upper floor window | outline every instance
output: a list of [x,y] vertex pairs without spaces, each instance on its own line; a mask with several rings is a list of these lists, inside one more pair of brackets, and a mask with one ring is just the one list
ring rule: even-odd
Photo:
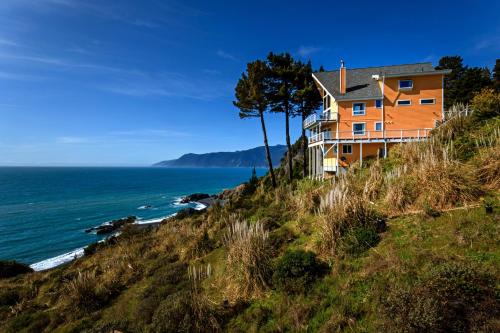
[[412,89],[413,87],[413,80],[399,80],[399,89],[401,90],[405,90]]
[[375,122],[374,127],[375,131],[382,131],[382,122]]
[[437,103],[435,102],[437,101],[433,98],[427,98],[425,99],[420,99],[420,104],[423,105],[429,105]]
[[352,110],[353,112],[351,113],[355,116],[361,115],[365,115],[365,103],[353,103]]
[[342,153],[345,154],[352,154],[352,145],[348,144],[343,144],[342,147]]
[[382,108],[383,104],[383,101],[380,99],[379,99],[375,101],[375,107],[378,108]]
[[323,110],[328,110],[330,107],[330,95],[326,94],[325,94],[323,98]]
[[356,135],[364,135],[365,133],[366,124],[364,123],[353,123],[353,134]]
[[407,106],[411,105],[411,100],[397,100],[397,105],[400,106]]

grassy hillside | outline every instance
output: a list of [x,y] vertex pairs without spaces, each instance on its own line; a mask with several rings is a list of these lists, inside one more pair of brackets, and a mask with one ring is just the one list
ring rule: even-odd
[[435,131],[431,141],[395,147],[387,160],[369,159],[363,167],[354,166],[339,178],[323,182],[299,180],[290,185],[284,182],[273,192],[268,178],[246,184],[233,191],[225,207],[215,206],[202,214],[169,220],[155,231],[125,230],[117,241],[100,247],[96,252],[63,267],[40,273],[29,273],[0,281],[0,332],[108,332],[115,329],[125,332],[203,332],[211,331],[256,332],[308,331],[313,332],[500,332],[500,262],[498,192],[500,185],[500,120],[498,113],[486,114],[478,111],[471,118],[456,117]]

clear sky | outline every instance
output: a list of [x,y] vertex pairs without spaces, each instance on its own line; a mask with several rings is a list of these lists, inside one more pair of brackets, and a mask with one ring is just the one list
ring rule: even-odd
[[[430,61],[436,64],[441,56],[460,54],[467,65],[492,67],[496,58],[500,57],[500,1],[255,1],[201,1],[137,0],[133,1],[77,0],[0,0],[0,165],[146,165],[165,159],[175,158],[184,153],[239,150],[262,145],[260,126],[256,119],[240,120],[232,104],[234,87],[247,62],[265,57],[269,51],[287,51],[304,60],[311,59],[316,69],[321,64],[327,69],[337,69],[340,59],[345,59],[347,68]],[[268,116],[270,144],[284,143],[284,120],[282,115]],[[293,140],[299,136],[300,122],[294,119],[292,128]]]

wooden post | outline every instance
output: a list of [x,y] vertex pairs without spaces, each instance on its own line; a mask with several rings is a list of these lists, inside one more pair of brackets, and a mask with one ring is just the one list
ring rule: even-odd
[[360,141],[360,166],[362,166],[362,161],[363,163],[362,156],[362,141]]

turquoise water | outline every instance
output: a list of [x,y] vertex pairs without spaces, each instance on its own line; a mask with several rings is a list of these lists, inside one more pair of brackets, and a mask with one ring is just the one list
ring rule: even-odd
[[[44,168],[2,167],[0,171],[0,259],[15,260],[29,264],[37,263],[45,260],[44,264],[55,265],[50,259],[62,255],[59,259],[74,256],[75,251],[104,237],[85,233],[85,229],[96,226],[111,220],[131,215],[137,216],[143,221],[166,217],[185,207],[178,203],[178,199],[185,195],[197,192],[215,194],[226,188],[231,188],[249,179],[252,170],[248,168],[174,169],[166,168]],[[257,175],[263,175],[266,170],[258,168]]]

